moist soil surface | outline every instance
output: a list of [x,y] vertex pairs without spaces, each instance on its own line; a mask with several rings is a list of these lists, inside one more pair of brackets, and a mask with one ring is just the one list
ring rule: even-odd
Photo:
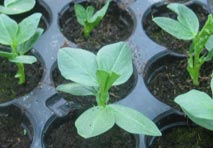
[[[60,20],[59,20],[62,33],[66,36],[67,39],[75,43],[82,48],[90,50],[94,52],[97,52],[99,48],[107,44],[114,43],[120,41],[126,40],[131,34],[133,30],[134,25],[133,22],[131,15],[125,10],[119,7],[115,2],[111,2],[110,4],[107,12],[100,24],[92,31],[90,36],[89,38],[85,38],[83,34],[83,26],[80,25],[77,21],[73,8],[74,4],[72,2],[70,6],[70,7],[65,13],[60,15]],[[80,3],[85,7],[89,5],[95,6],[96,10],[100,10],[102,6],[100,4],[88,2],[86,2]]]
[[146,83],[149,89],[154,96],[161,101],[178,109],[179,108],[175,102],[174,103],[174,98],[179,95],[183,93],[185,93],[192,89],[195,89],[203,91],[207,93],[211,96],[211,92],[210,85],[213,62],[208,62],[204,64],[201,68],[200,76],[199,79],[200,83],[199,86],[194,86],[190,77],[186,69],[187,65],[187,59],[185,58],[176,59],[174,58],[168,58],[167,60],[163,61],[159,61],[156,63],[162,63],[162,66],[160,66],[155,70],[155,73],[150,72],[148,75],[152,77],[147,78],[150,80]]
[[[127,96],[132,90],[134,87],[136,83],[136,79],[134,74],[132,74],[132,75],[126,83],[117,86],[113,86],[110,90],[110,98],[109,103],[112,103],[120,100]],[[79,105],[81,105],[81,107],[86,108],[93,107],[91,106],[97,105],[96,102],[96,98],[93,96],[75,96],[70,94],[59,92],[58,93],[65,99],[71,101],[78,104]],[[56,87],[59,85],[64,84],[72,82],[71,81],[64,79],[60,73],[59,69],[57,68],[55,68],[52,73],[52,76],[54,83]]]
[[157,138],[153,141],[152,145],[147,148],[210,148],[213,146],[213,142],[212,140],[213,136],[213,132],[205,129],[201,127],[197,127],[197,126],[195,127],[177,127],[170,129],[172,130],[167,130],[162,133],[163,134],[162,136]]
[[18,79],[14,77],[17,71],[17,68],[15,63],[8,62],[8,60],[4,58],[0,57],[0,83],[0,103],[2,103],[8,101],[26,94],[27,93],[33,90],[38,84],[41,79],[43,70],[41,63],[40,63],[38,58],[37,57],[37,62],[31,65],[27,64],[25,66],[25,72],[26,80],[25,84],[19,85],[18,83]]
[[120,128],[116,126],[115,126],[111,129],[102,135],[87,139],[85,139],[81,137],[77,134],[77,131],[74,123],[76,119],[79,114],[75,112],[68,116],[63,122],[63,124],[56,123],[48,130],[47,134],[45,137],[45,144],[46,148],[57,148],[61,147],[66,148],[135,148],[136,146],[136,140],[134,136],[134,135],[128,133]]
[[[169,17],[175,19],[177,18],[177,15],[171,11],[165,6],[167,5],[163,5],[159,6],[153,6],[150,10],[146,17],[145,16],[142,22],[143,23],[143,27],[147,35],[154,41],[172,51],[178,53],[182,54],[186,54],[188,53],[191,42],[192,41],[186,41],[177,39],[174,37],[170,35],[155,24],[152,20],[153,17],[161,17],[159,16],[165,17]],[[200,24],[200,29],[204,24],[207,19],[208,13],[208,11],[204,9],[201,5],[194,3],[192,4],[189,5],[189,6],[195,13],[198,17]]]
[[[19,109],[15,108],[11,108],[9,114],[8,113],[4,114],[1,112],[0,117],[0,147],[3,148],[30,148],[31,142],[32,142],[32,138],[30,133],[29,130],[27,130],[26,131],[24,121],[25,123],[26,118],[20,111]],[[32,126],[31,127],[32,129]]]

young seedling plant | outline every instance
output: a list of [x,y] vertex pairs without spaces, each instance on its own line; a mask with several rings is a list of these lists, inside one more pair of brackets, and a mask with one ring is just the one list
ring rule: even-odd
[[127,81],[132,74],[133,73],[133,69],[130,49],[125,42],[120,42],[108,45],[101,48],[96,55],[88,51],[82,49],[76,48],[71,48],[67,47],[59,49],[58,56],[58,66],[61,73],[63,77],[74,82],[57,86],[57,90],[79,96],[85,96],[90,95],[94,96],[94,100],[96,98],[97,105],[89,109],[82,113],[75,123],[76,129],[77,127],[78,134],[85,138],[88,138],[96,136],[105,132],[111,128],[116,124],[123,129],[131,133],[138,134],[145,134],[149,135],[160,136],[161,133],[153,122],[139,112],[130,108],[117,104],[110,104],[108,103],[110,99],[109,92],[110,88],[115,85],[119,85]]
[[98,26],[101,21],[105,15],[107,11],[111,0],[108,0],[103,7],[99,10],[95,12],[95,8],[93,6],[89,6],[85,9],[81,4],[75,3],[74,6],[75,15],[76,15],[78,23],[83,26],[84,37],[87,38],[91,35],[90,34],[95,27]]
[[[188,59],[187,70],[192,80],[194,85],[197,86],[199,85],[199,79],[201,66],[207,61],[211,61],[213,54],[213,50],[208,45],[212,42],[213,36],[213,16],[209,13],[208,18],[205,24],[199,32],[199,22],[197,17],[193,11],[189,8],[182,4],[172,3],[166,6],[177,14],[177,20],[165,17],[157,17],[153,18],[153,20],[157,25],[170,34],[175,37],[182,40],[192,40],[191,46],[190,46],[188,54]],[[205,49],[206,47],[207,51],[206,53]]]
[[[209,95],[204,92],[197,90],[192,90],[188,92],[180,95],[175,98],[175,102],[179,105],[189,118],[195,123],[203,127],[212,131],[213,129],[213,99]],[[211,88],[213,94],[213,79],[212,77],[211,84]]]
[[5,50],[0,51],[0,56],[6,58],[11,62],[15,63],[17,66],[18,70],[15,76],[15,77],[19,79],[19,84],[24,84],[25,82],[25,75],[24,64],[32,64],[36,62],[36,58],[34,56],[26,55],[25,54],[30,50],[31,50],[36,41],[38,40],[41,35],[44,29],[38,28],[38,25],[41,17],[41,13],[35,13],[24,19],[18,24],[12,19],[11,18],[4,14],[0,14],[0,31],[1,29],[0,38],[0,44],[5,45],[10,47],[11,51]]
[[30,10],[34,7],[36,2],[34,1],[36,0],[4,0],[4,1],[3,5],[0,5],[0,13],[11,15],[19,14],[22,13],[26,12]]

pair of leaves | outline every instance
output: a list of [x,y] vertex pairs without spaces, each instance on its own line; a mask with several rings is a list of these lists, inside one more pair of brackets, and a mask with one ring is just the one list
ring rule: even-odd
[[[211,97],[205,93],[197,90],[192,90],[184,94],[180,95],[175,98],[175,102],[180,105],[182,109],[192,121],[201,126],[210,130],[213,130],[213,101]],[[213,89],[213,78],[211,81],[211,89]],[[213,90],[212,91],[213,93]]]
[[[57,60],[58,58],[58,66],[62,76],[69,80],[73,81],[84,86],[86,86],[92,88],[88,90],[97,90],[97,87],[99,87],[99,83],[100,81],[97,76],[97,71],[100,70],[110,73],[114,72],[115,73],[120,76],[113,84],[114,85],[118,85],[123,83],[126,82],[131,75],[133,71],[131,55],[131,51],[130,49],[125,42],[120,42],[108,45],[107,45],[103,47],[98,51],[97,56],[94,54],[88,51],[82,49],[76,48],[65,48],[59,49],[58,55]],[[72,85],[73,84],[66,84],[66,88],[73,88],[75,87],[70,85]],[[60,90],[63,90],[63,86],[60,86],[56,89]],[[71,89],[70,92],[74,92]],[[86,91],[82,90],[80,91],[84,92]],[[67,85],[71,86],[67,87]]]
[[[40,22],[41,14],[39,13],[35,13],[28,17],[23,20],[18,24],[13,20],[11,18],[4,14],[0,14],[0,28],[1,32],[0,37],[0,43],[4,45],[8,45],[12,48],[12,52],[11,53],[7,52],[0,52],[0,56],[7,57],[11,62],[20,63],[31,64],[35,62],[36,58],[32,56],[29,56],[23,55],[30,50],[41,35],[43,31],[43,29],[38,28],[39,20]],[[18,55],[14,55],[14,52],[19,54],[19,57]],[[17,50],[18,51],[13,51],[13,50]]]
[[127,107],[119,105],[109,105],[105,107],[98,106],[91,108],[86,111],[76,120],[75,125],[77,128],[78,134],[85,138],[88,138],[96,136],[105,132],[111,128],[116,124],[123,129],[131,133],[136,134],[143,134],[156,136],[160,136],[162,134],[161,133],[153,122],[146,117],[142,114],[138,112],[137,111]]
[[18,14],[26,12],[30,10],[34,7],[36,2],[34,1],[36,0],[4,0],[4,6],[0,5],[0,13],[8,14],[11,15]]
[[176,20],[170,18],[164,17],[155,17],[153,20],[154,22],[164,30],[173,36],[179,39],[187,40],[191,40],[192,39],[197,35],[199,28],[199,22],[197,17],[193,11],[184,5],[182,4],[174,3],[172,3],[166,6],[173,11],[178,15]]

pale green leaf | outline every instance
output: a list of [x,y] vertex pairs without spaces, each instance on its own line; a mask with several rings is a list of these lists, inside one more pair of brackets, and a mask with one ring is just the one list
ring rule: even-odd
[[76,83],[66,83],[68,84],[64,84],[57,86],[56,90],[57,89],[59,91],[66,92],[64,93],[69,93],[73,95],[80,96],[84,96],[91,95],[95,96],[97,92],[97,91],[94,87],[86,86]]
[[195,38],[194,33],[193,33],[187,28],[179,22],[170,18],[164,17],[157,17],[153,18],[153,21],[160,27],[165,31],[175,37],[179,39],[188,40],[190,40],[194,38],[194,36]]
[[77,83],[83,84],[89,86],[98,86],[98,84],[96,76],[97,67],[96,56],[92,53],[88,51],[82,49],[74,48],[60,48],[58,54],[57,58],[58,60],[58,66],[62,76]]
[[77,129],[78,134],[85,138],[88,138],[96,136],[101,134],[112,128],[115,122],[114,117],[110,108],[106,107],[96,106],[97,107],[93,107],[85,111],[85,112],[81,114],[79,118],[76,120],[75,125]]
[[155,124],[151,120],[146,117],[141,113],[137,111],[127,107],[119,105],[109,105],[110,108],[112,108],[114,116],[115,116],[115,122],[118,126],[127,131],[134,134],[142,134],[156,136],[161,136],[161,133]]
[[205,45],[206,49],[209,51],[213,50],[213,35],[211,35],[208,39]]
[[99,84],[99,88],[100,86],[101,91],[108,91],[112,85],[119,77],[119,75],[115,74],[117,73],[111,72],[112,73],[101,70],[97,70],[97,77]]
[[14,40],[16,36],[17,30],[18,32],[18,27],[17,23],[6,15],[4,14],[0,14],[0,31],[1,29],[0,38],[0,43],[4,45],[12,45]]
[[[167,6],[167,7],[175,12],[178,16],[177,18],[180,23],[183,27],[187,28],[187,30],[191,32],[191,34],[195,37],[197,35],[199,28],[199,21],[196,15],[191,9],[187,7],[183,4],[177,3],[172,3]],[[175,28],[174,25],[173,27]]]
[[18,63],[28,64],[32,64],[36,62],[37,60],[34,56],[22,55],[23,56],[18,56],[14,58],[8,60],[11,62]]
[[4,6],[0,6],[0,13],[9,14],[9,15],[18,14],[29,11],[30,10],[34,7],[36,2],[34,1],[36,0],[4,0]]
[[18,52],[21,54],[25,54],[26,53],[33,48],[34,44],[35,44],[42,34],[43,33],[43,29],[39,28],[38,28],[34,35],[28,40],[18,46]]
[[197,90],[192,90],[184,94],[180,95],[175,98],[175,102],[180,105],[182,109],[183,109],[189,113],[196,118],[200,118],[209,120],[213,120],[213,102],[212,98],[205,93]]
[[86,10],[87,19],[91,18],[93,15],[95,10],[93,6],[88,6]]
[[19,28],[16,36],[16,44],[18,45],[23,43],[30,39],[36,32],[38,28],[39,23],[41,16],[41,14],[39,13],[34,13],[23,20],[18,24]]
[[78,4],[74,4],[74,8],[75,14],[77,18],[78,23],[82,25],[83,27],[85,24],[85,22],[87,18],[87,13],[85,9],[82,5]]
[[209,130],[213,130],[213,120],[209,120],[201,118],[194,117],[192,114],[183,109],[183,110],[192,121],[197,124]]
[[102,19],[105,15],[109,6],[109,5],[111,1],[112,0],[108,0],[105,5],[92,16],[88,21],[89,23],[93,23],[98,22],[101,20],[102,20]]
[[121,76],[115,81],[113,85],[118,85],[123,83],[127,81],[133,72],[133,67],[131,54],[131,50],[125,42],[120,42],[108,45],[107,45],[103,47],[98,51],[97,56],[98,69],[106,71],[111,71]]

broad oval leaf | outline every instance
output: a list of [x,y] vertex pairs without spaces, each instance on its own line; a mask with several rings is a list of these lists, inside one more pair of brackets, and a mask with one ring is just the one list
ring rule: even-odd
[[39,28],[38,28],[34,35],[28,40],[18,46],[18,52],[21,54],[25,54],[26,53],[33,48],[33,46],[37,41],[39,39],[43,32],[43,29]]
[[[187,7],[183,4],[176,3],[172,3],[167,6],[169,9],[174,11],[178,16],[177,18],[180,23],[183,27],[187,28],[187,30],[191,32],[191,33],[194,37],[193,38],[197,35],[199,28],[199,21],[196,15],[191,9]],[[174,25],[173,27],[175,28]]]
[[86,19],[87,21],[87,14],[86,10],[82,5],[78,4],[74,4],[74,8],[75,14],[77,18],[78,23],[82,25],[83,27],[85,24]]
[[209,130],[213,130],[213,120],[209,120],[201,118],[197,118],[192,115],[192,114],[183,109],[183,110],[192,121],[197,124]]
[[141,113],[137,111],[130,108],[124,106],[118,105],[112,104],[114,105],[109,105],[110,108],[112,108],[114,116],[115,116],[115,122],[118,126],[127,131],[131,133],[138,134],[143,134],[155,136],[161,136],[161,133],[155,124],[151,120],[146,117]]
[[154,20],[153,21],[160,27],[165,31],[175,37],[179,39],[188,40],[190,40],[194,38],[195,37],[194,33],[193,33],[187,28],[179,22],[170,18],[164,17],[156,17],[152,19]]
[[36,32],[38,28],[39,22],[41,17],[41,13],[34,13],[23,20],[18,24],[19,28],[16,36],[16,45],[22,44],[23,43],[31,38]]
[[213,51],[213,35],[211,35],[208,39],[205,45],[205,48],[210,52],[212,49]]
[[76,120],[75,125],[77,129],[78,134],[85,138],[88,138],[96,136],[101,134],[112,128],[115,122],[114,117],[110,108],[106,107],[96,106],[97,107],[93,107],[85,111],[85,112],[81,114],[79,118]]
[[103,47],[98,51],[97,55],[97,59],[98,67],[100,70],[109,71],[113,72],[119,75],[121,76],[112,84],[114,85],[118,85],[123,83],[127,81],[133,72],[133,67],[131,54],[131,50],[125,42],[119,42],[113,44],[107,45]]
[[92,53],[88,51],[82,49],[74,48],[60,48],[58,54],[57,58],[58,60],[58,66],[61,73],[64,78],[71,80],[77,83],[83,84],[89,86],[98,86],[98,84],[96,76],[97,67],[96,56]]
[[36,0],[4,0],[4,6],[0,6],[0,12],[6,14],[12,15],[14,14],[18,14],[29,11],[30,10],[34,7],[36,2],[34,1]]
[[91,23],[98,23],[101,19],[102,21],[102,19],[105,15],[108,9],[109,5],[111,1],[112,0],[108,0],[104,6],[99,10],[90,18],[88,18],[88,22]]
[[66,92],[64,93],[69,93],[73,95],[80,96],[84,96],[91,95],[95,96],[97,92],[97,89],[93,88],[95,87],[86,86],[76,83],[66,83],[68,84],[64,84],[57,86],[56,90],[57,89],[59,91]]
[[175,102],[180,105],[182,109],[183,109],[189,113],[196,118],[200,118],[209,120],[213,120],[213,102],[212,98],[205,93],[197,90],[192,90],[184,94],[180,95],[175,98]]
[[17,31],[18,31],[18,27],[17,23],[6,15],[4,14],[0,14],[0,31],[1,29],[0,38],[0,43],[4,45],[12,45],[15,39]]
[[18,56],[14,58],[8,60],[11,62],[18,63],[28,64],[32,64],[36,62],[37,61],[36,57],[32,56],[24,55],[20,56]]

